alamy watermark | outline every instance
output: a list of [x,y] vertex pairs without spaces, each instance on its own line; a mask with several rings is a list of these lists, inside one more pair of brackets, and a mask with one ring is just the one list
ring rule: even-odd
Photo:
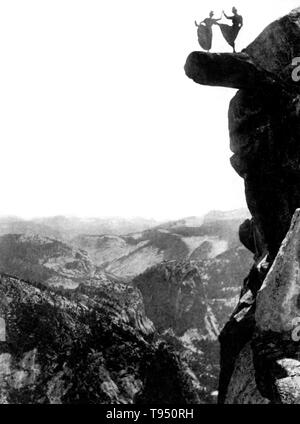
[[297,317],[292,320],[292,327],[294,327],[292,332],[291,337],[294,342],[299,342],[300,340],[300,317]]
[[294,68],[292,72],[292,78],[294,82],[299,82],[300,80],[300,57],[295,57],[292,61],[292,65]]
[[6,340],[6,330],[5,321],[1,316],[0,319],[0,342],[5,342]]
[[[291,332],[291,339],[295,342],[299,342],[300,340],[300,316],[299,316],[295,316],[292,320],[291,318],[291,324],[290,328]],[[291,310],[292,314],[295,310],[297,314],[298,315],[298,311],[300,310],[300,295],[296,295],[292,297],[291,302]]]
[[[292,340],[295,342],[299,342],[300,340],[300,317],[295,317],[291,322],[292,331],[291,336]],[[292,61],[293,70],[291,75],[294,82],[299,82],[300,80],[300,57],[295,57]]]

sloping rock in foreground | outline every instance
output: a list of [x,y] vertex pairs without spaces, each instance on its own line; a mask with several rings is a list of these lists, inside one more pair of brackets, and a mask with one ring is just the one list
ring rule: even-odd
[[235,362],[234,370],[227,390],[226,403],[265,403],[300,404],[300,294],[300,208],[294,214],[290,229],[270,270],[262,286],[257,295],[255,316],[255,327],[251,341],[246,346],[239,354]]

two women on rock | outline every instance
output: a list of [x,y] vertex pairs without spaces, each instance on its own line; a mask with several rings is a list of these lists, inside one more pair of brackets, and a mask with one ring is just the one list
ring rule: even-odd
[[195,25],[197,26],[198,40],[201,47],[205,50],[210,51],[212,44],[212,35],[213,37],[212,28],[213,25],[218,25],[220,28],[223,36],[227,43],[233,48],[233,52],[235,52],[235,41],[239,32],[243,25],[243,19],[241,15],[239,15],[237,10],[234,6],[232,9],[233,16],[227,16],[223,10],[225,18],[232,21],[232,25],[222,24],[218,22],[223,18],[215,19],[213,17],[215,12],[211,11],[209,17],[204,20],[198,24],[195,20]]

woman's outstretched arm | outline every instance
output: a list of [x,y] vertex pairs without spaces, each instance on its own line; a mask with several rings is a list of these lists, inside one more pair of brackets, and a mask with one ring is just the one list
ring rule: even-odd
[[232,20],[233,18],[233,16],[227,16],[223,10],[223,12],[224,16],[228,19]]

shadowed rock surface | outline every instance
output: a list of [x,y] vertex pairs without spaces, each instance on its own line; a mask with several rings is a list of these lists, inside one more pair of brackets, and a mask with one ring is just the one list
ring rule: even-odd
[[[251,221],[247,221],[240,227],[240,240],[254,255],[255,262],[243,285],[238,305],[220,335],[221,349],[221,370],[219,382],[219,403],[299,403],[298,370],[299,351],[298,344],[291,340],[291,332],[283,328],[283,321],[291,326],[294,316],[290,311],[297,311],[294,298],[297,294],[299,257],[296,245],[297,233],[297,213],[288,238],[278,254],[279,249],[289,229],[294,212],[300,205],[300,84],[292,78],[293,59],[300,56],[300,7],[270,25],[240,54],[210,54],[195,52],[188,57],[185,69],[188,77],[201,84],[226,86],[240,89],[230,103],[229,114],[230,147],[233,153],[231,163],[236,172],[244,179],[247,204],[252,217]],[[263,283],[264,287],[259,294],[257,306],[256,296]]]
[[263,84],[272,86],[278,79],[274,76],[265,72],[261,69],[253,62],[248,54],[244,53],[216,53],[194,52],[188,56],[185,67],[185,71],[188,77],[192,79],[197,83],[205,85],[220,86],[241,89],[250,89],[255,86]]
[[299,271],[300,267],[299,253],[300,227],[300,210],[298,209],[295,213],[290,229],[270,270],[257,294],[255,311],[251,317],[253,325],[251,332],[251,340],[242,351],[238,353],[234,366],[234,372],[231,378],[226,397],[226,403],[300,403],[300,358],[299,339],[300,305],[299,301],[300,289]]

